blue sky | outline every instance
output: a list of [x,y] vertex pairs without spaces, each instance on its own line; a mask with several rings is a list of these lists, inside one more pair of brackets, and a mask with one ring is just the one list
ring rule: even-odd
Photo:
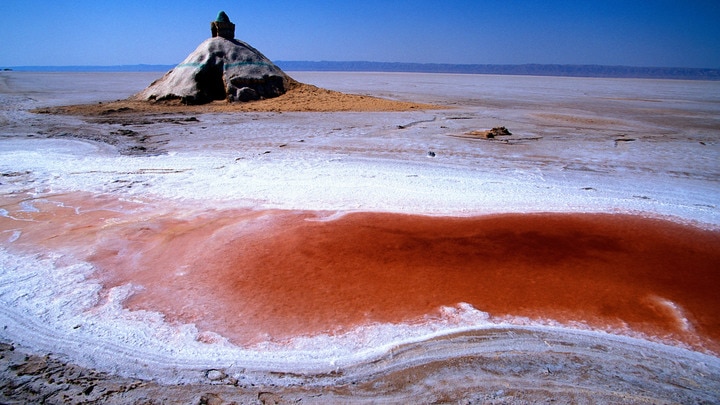
[[1,0],[0,5],[0,66],[59,65],[176,64],[210,35],[209,23],[224,9],[236,26],[236,37],[249,43],[274,60],[304,60],[503,64],[541,63],[720,68],[720,0],[630,0],[560,1],[478,0],[474,1],[440,0],[269,1],[129,0]]

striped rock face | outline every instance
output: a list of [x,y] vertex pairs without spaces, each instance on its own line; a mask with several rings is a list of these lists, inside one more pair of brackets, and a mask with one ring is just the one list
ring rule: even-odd
[[248,101],[276,97],[285,93],[290,78],[267,58],[251,46],[241,41],[215,37],[205,41],[181,63],[134,97],[139,99],[152,101],[173,100],[177,99],[186,104],[204,104],[215,100]]

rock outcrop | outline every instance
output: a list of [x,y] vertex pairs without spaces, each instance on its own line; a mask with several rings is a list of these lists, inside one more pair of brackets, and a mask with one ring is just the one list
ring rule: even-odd
[[181,63],[134,97],[140,99],[153,101],[172,100],[176,99],[186,104],[204,104],[215,100],[248,101],[276,97],[285,93],[292,79],[260,52],[246,43],[233,38],[235,27],[224,12],[220,12],[217,20],[211,23],[212,38],[206,40]]
[[224,11],[220,11],[215,21],[211,22],[211,31],[212,37],[221,37],[226,39],[233,40],[235,36],[235,24],[232,23],[227,15]]

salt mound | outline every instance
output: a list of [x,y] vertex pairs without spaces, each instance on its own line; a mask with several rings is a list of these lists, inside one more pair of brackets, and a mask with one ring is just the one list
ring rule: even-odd
[[213,37],[206,40],[182,62],[144,90],[136,95],[136,99],[157,101],[178,99],[185,104],[204,104],[214,100],[245,101],[276,97],[285,93],[292,79],[260,52],[246,43],[234,38],[234,26],[224,12],[220,12],[216,21],[211,22],[211,30]]

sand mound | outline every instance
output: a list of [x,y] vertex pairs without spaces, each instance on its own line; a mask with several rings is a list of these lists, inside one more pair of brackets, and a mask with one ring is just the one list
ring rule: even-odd
[[206,104],[196,105],[186,105],[179,99],[160,101],[148,101],[132,98],[106,103],[64,106],[37,109],[33,112],[43,113],[96,116],[140,113],[163,113],[167,112],[178,113],[182,112],[193,113],[238,112],[326,112],[349,111],[365,112],[380,111],[403,111],[447,108],[442,106],[385,99],[363,95],[348,94],[316,87],[289,79],[287,92],[279,97],[248,102],[238,103],[232,103],[225,101],[214,101]]

